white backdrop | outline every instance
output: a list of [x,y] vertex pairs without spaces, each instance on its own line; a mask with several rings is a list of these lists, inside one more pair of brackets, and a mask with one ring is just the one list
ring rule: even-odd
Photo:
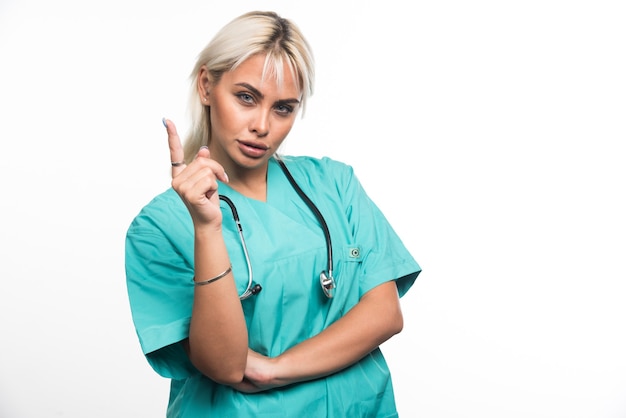
[[143,358],[132,326],[125,288],[123,253],[125,230],[142,205],[169,185],[169,157],[161,117],[169,117],[186,131],[187,77],[197,54],[219,27],[235,16],[252,9],[271,9],[297,21],[313,45],[317,60],[318,84],[305,117],[298,121],[283,150],[292,154],[327,155],[353,165],[365,186],[425,270],[404,300],[405,331],[383,346],[393,373],[401,417],[564,418],[626,418],[626,228],[625,215],[626,17],[620,1],[445,1],[412,3],[399,0],[326,2],[259,1],[82,1],[0,0],[0,115],[2,139],[0,225],[0,416],[8,418],[71,417],[161,417],[167,401],[168,382],[153,373]]

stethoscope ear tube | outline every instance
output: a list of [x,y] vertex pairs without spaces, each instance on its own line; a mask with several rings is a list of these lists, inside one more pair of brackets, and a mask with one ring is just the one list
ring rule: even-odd
[[304,202],[307,204],[318,220],[325,236],[327,251],[327,270],[320,272],[320,283],[325,295],[329,298],[333,298],[336,285],[332,272],[333,268],[333,258],[331,238],[328,226],[323,216],[317,207],[302,190],[297,183],[287,168],[284,162],[277,156],[275,156],[278,163],[292,186]]
[[248,283],[246,289],[243,293],[239,295],[240,300],[244,300],[248,298],[253,295],[255,295],[261,291],[261,286],[259,285],[252,286],[253,281],[253,277],[252,268],[247,248],[243,234],[243,232],[238,213],[234,204],[228,196],[219,195],[219,199],[227,203],[231,210],[233,218],[237,226],[241,244],[243,249],[247,265],[248,273]]

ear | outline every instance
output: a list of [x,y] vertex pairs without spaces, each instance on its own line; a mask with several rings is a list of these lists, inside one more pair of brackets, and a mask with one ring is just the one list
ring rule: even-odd
[[210,106],[210,91],[212,87],[212,84],[209,72],[206,66],[203,65],[200,69],[197,79],[197,88],[199,95],[202,104],[206,106]]

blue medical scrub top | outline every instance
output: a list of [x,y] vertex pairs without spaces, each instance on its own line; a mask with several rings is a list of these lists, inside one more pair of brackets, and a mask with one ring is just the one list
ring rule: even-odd
[[[250,257],[255,283],[261,284],[264,290],[242,302],[249,334],[250,348],[270,358],[317,334],[341,317],[356,304],[364,293],[386,281],[395,280],[401,297],[411,287],[421,269],[375,204],[368,197],[349,166],[327,158],[282,157],[299,185],[320,210],[328,224],[332,241],[336,287],[334,298],[328,299],[320,288],[319,273],[327,268],[326,242],[319,222],[311,210],[291,186],[275,159],[269,162],[267,200],[263,202],[245,197],[224,184],[219,183],[219,192],[232,200],[238,211]],[[127,285],[133,319],[143,352],[156,373],[172,379],[167,417],[397,417],[390,372],[378,348],[354,365],[327,377],[255,394],[240,393],[227,386],[219,385],[203,375],[191,364],[179,341],[188,337],[194,289],[192,281],[194,274],[193,225],[187,209],[175,191],[170,189],[156,197],[142,209],[129,228],[126,241],[126,263]],[[222,201],[223,231],[239,292],[245,291],[248,280],[248,270],[237,229],[229,207]]]

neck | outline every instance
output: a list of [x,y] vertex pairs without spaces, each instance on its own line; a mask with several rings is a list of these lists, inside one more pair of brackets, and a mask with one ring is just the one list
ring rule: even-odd
[[268,168],[266,165],[265,167],[252,170],[239,167],[232,167],[227,173],[229,177],[229,181],[228,185],[233,189],[245,196],[257,200],[266,201],[267,187],[267,174]]

